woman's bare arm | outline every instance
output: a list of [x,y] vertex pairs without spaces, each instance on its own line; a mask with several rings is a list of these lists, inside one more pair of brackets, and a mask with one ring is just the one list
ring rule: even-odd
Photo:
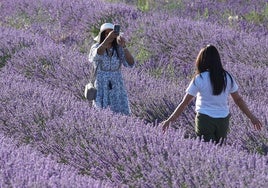
[[247,105],[243,99],[239,94],[238,92],[233,92],[235,93],[231,93],[231,95],[235,103],[240,109],[251,121],[255,129],[260,130],[262,126],[262,125],[258,118],[254,116],[252,112],[249,109]]

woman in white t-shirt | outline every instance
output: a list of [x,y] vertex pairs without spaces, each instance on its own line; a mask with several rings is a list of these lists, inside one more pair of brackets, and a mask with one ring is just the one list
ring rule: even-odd
[[229,120],[230,116],[229,112],[228,99],[229,94],[231,95],[235,103],[241,110],[251,121],[255,129],[260,130],[262,126],[261,122],[253,115],[238,92],[238,86],[234,78],[223,68],[218,50],[213,45],[209,45],[206,47],[201,49],[196,60],[196,74],[186,90],[186,93],[182,101],[168,119],[162,122],[164,133],[169,126],[170,122],[175,121],[195,96],[196,98],[196,105],[195,109],[196,113],[195,122],[195,131],[199,137],[203,137],[204,141],[211,141],[222,144],[227,135],[229,127]]

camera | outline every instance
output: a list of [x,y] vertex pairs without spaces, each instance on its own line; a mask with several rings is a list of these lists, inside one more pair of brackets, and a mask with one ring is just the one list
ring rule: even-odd
[[119,35],[120,31],[120,25],[116,24],[114,26],[114,30],[117,35]]

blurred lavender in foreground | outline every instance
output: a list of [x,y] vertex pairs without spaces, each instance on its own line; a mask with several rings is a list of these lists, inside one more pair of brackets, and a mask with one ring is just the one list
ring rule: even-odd
[[[166,135],[162,134],[160,127],[154,127],[147,124],[135,117],[122,116],[118,114],[114,114],[108,110],[96,110],[89,107],[87,102],[77,100],[68,92],[62,92],[46,84],[28,80],[21,75],[11,74],[7,72],[5,76],[10,84],[0,83],[2,90],[1,107],[1,131],[21,143],[27,143],[43,153],[52,155],[54,159],[61,163],[74,167],[81,173],[90,177],[113,182],[118,185],[125,184],[129,186],[158,186],[162,187],[183,186],[219,186],[223,184],[232,187],[239,185],[262,187],[267,185],[267,157],[256,154],[250,154],[235,145],[231,146],[220,147],[193,139],[185,139],[185,130],[182,126],[177,132],[171,128]],[[246,179],[238,178],[242,176]]]
[[66,165],[60,164],[53,160],[51,155],[45,157],[41,153],[36,151],[29,146],[23,146],[17,147],[12,139],[8,138],[1,133],[0,136],[0,143],[1,147],[0,152],[0,187],[75,187],[91,187],[95,188],[102,187],[113,187],[113,184],[103,181],[95,180],[91,178],[78,174],[78,171],[74,168]]

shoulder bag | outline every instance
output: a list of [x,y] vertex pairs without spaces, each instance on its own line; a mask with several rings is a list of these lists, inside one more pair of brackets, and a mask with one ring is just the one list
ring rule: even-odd
[[98,64],[95,70],[94,69],[94,65],[93,67],[94,73],[90,82],[87,84],[85,86],[84,94],[85,98],[86,98],[91,101],[96,99],[97,90],[94,84],[95,83],[97,68],[98,68]]

